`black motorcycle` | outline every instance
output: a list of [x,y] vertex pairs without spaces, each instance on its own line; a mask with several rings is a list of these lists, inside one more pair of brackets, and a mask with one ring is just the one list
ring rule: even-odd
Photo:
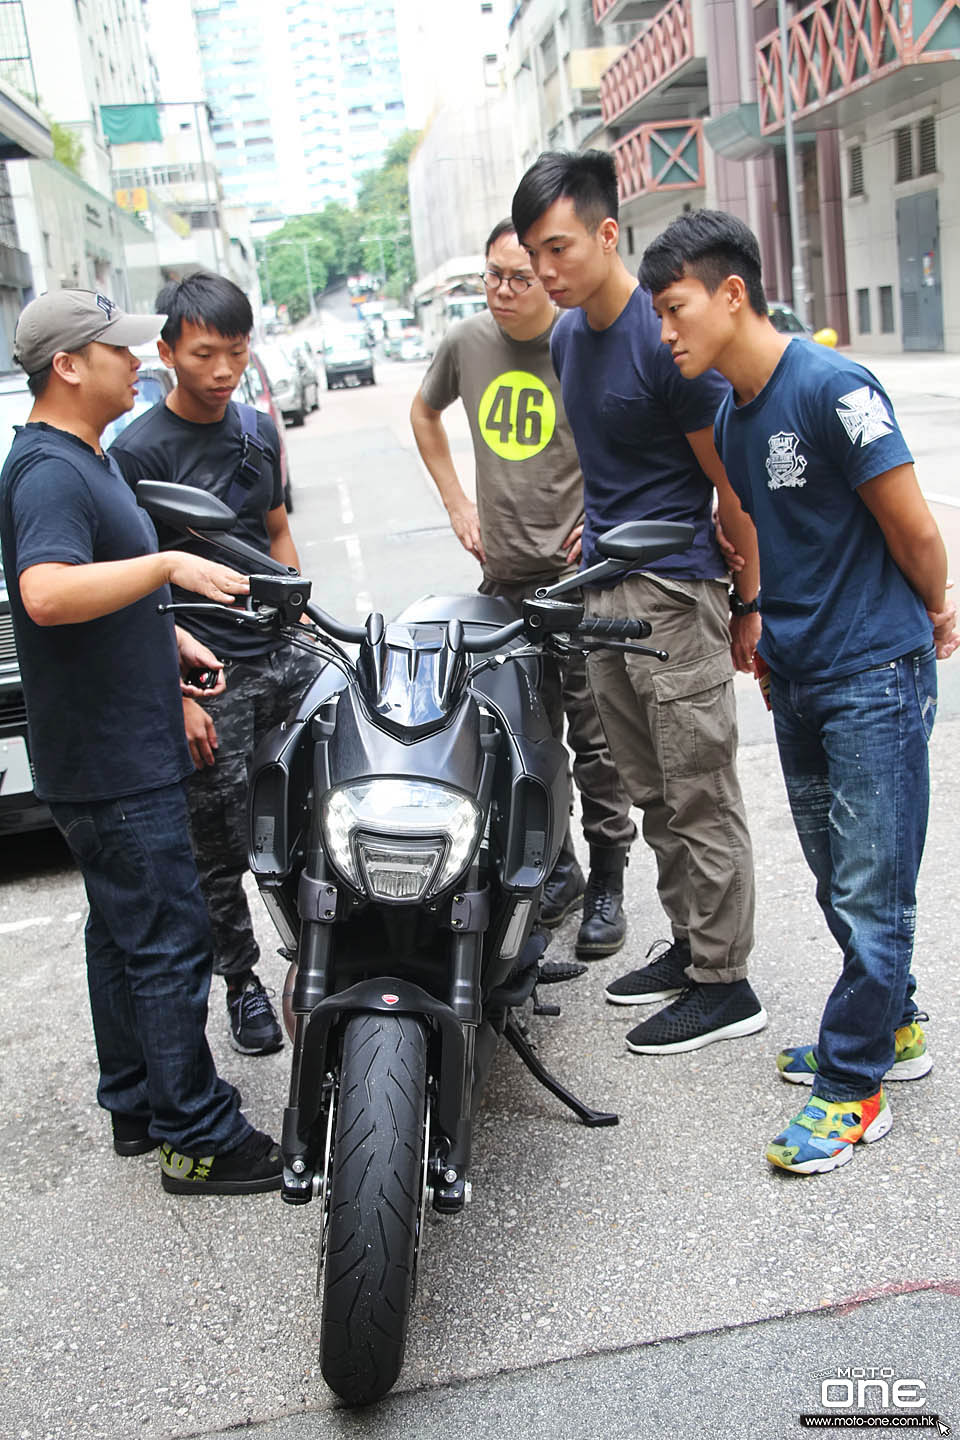
[[318,1288],[322,1290],[321,1369],[330,1387],[348,1403],[370,1403],[389,1391],[402,1367],[425,1206],[454,1215],[468,1202],[473,1119],[501,1036],[537,1079],[588,1126],[615,1125],[619,1117],[587,1107],[545,1070],[530,1041],[524,1014],[559,1014],[559,1007],[541,1002],[539,985],[583,973],[584,966],[543,963],[546,938],[536,925],[543,886],[558,856],[569,812],[568,756],[552,733],[539,694],[543,665],[557,663],[566,651],[616,646],[668,658],[630,643],[651,634],[647,621],[584,619],[582,605],[562,598],[572,590],[685,548],[693,536],[691,526],[658,522],[622,524],[599,541],[603,562],[524,601],[520,615],[506,602],[477,595],[421,599],[389,625],[376,613],[361,628],[338,622],[310,601],[310,582],[228,534],[235,516],[220,500],[183,486],[141,481],[137,497],[156,521],[208,541],[254,566],[248,609],[178,604],[186,612],[212,609],[315,652],[326,663],[290,718],[267,738],[255,757],[249,798],[250,864],[292,967],[283,1006],[293,1045],[290,1093],[282,1127],[283,1199],[292,1205],[321,1201]]

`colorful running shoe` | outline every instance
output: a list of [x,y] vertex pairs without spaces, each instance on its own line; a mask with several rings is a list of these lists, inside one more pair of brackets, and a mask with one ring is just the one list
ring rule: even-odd
[[[884,1081],[904,1081],[922,1078],[933,1068],[933,1061],[927,1051],[925,1035],[919,1021],[930,1019],[925,1013],[919,1013],[909,1025],[899,1027],[895,1033],[895,1058],[893,1064],[883,1077]],[[812,1085],[818,1069],[814,1045],[789,1047],[777,1055],[776,1062],[781,1078],[792,1083]]]
[[853,1147],[856,1142],[872,1143],[882,1138],[892,1126],[892,1115],[882,1088],[875,1095],[861,1100],[833,1102],[813,1094],[805,1107],[767,1147],[766,1158],[772,1165],[794,1173],[807,1174],[828,1172],[845,1164],[853,1157]]

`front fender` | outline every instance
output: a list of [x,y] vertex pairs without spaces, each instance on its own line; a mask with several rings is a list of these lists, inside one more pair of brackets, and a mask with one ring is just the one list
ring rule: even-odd
[[302,1051],[298,1131],[302,1140],[307,1137],[319,1111],[324,1077],[330,1068],[328,1057],[331,1035],[342,1018],[360,1013],[401,1014],[424,1017],[435,1026],[440,1041],[440,1059],[436,1119],[442,1131],[451,1138],[457,1135],[463,1110],[463,1100],[473,1079],[465,1074],[467,1047],[462,1023],[450,1006],[432,996],[416,984],[391,977],[382,977],[362,982],[326,998],[313,1007],[307,1020]]

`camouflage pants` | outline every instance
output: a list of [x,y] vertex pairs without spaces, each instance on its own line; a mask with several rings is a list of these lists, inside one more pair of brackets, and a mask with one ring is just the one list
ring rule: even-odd
[[[572,776],[581,797],[583,835],[590,845],[607,848],[627,848],[635,838],[638,831],[630,815],[631,800],[623,786],[609,751],[595,702],[587,680],[585,656],[575,653],[561,665],[546,664],[541,697],[555,737],[563,742],[565,718],[568,746],[573,753]],[[511,584],[484,579],[479,588],[481,594],[506,598],[518,607],[524,598],[532,598],[537,587],[550,581]],[[563,599],[580,600],[580,592],[573,592]],[[564,848],[570,851],[569,828]]]
[[247,866],[247,797],[250,765],[257,745],[269,731],[284,719],[323,663],[314,656],[286,644],[270,654],[245,661],[227,661],[225,668],[228,689],[223,695],[202,703],[216,726],[218,742],[215,764],[196,772],[188,784],[187,791],[196,861],[214,940],[214,971],[224,976],[239,974],[255,966],[260,955],[242,882]]

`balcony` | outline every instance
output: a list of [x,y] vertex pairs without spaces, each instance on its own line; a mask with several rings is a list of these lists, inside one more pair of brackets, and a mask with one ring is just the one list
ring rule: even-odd
[[[795,15],[788,28],[788,70],[794,113],[807,129],[835,128],[859,123],[884,108],[911,99],[957,75],[960,56],[960,0],[816,0]],[[761,132],[770,135],[783,127],[783,71],[779,32],[774,32],[757,44],[757,74]]]
[[615,144],[612,151],[616,164],[621,205],[655,194],[704,188],[704,175],[702,119],[689,120],[656,122],[641,125]]
[[643,118],[682,118],[690,115],[691,109],[691,91],[706,93],[706,57],[696,54],[692,0],[669,0],[647,26],[603,73],[600,86],[602,115],[605,125],[635,123]]
[[597,24],[612,23],[622,24],[646,19],[655,14],[663,0],[593,0],[593,9],[594,19]]

